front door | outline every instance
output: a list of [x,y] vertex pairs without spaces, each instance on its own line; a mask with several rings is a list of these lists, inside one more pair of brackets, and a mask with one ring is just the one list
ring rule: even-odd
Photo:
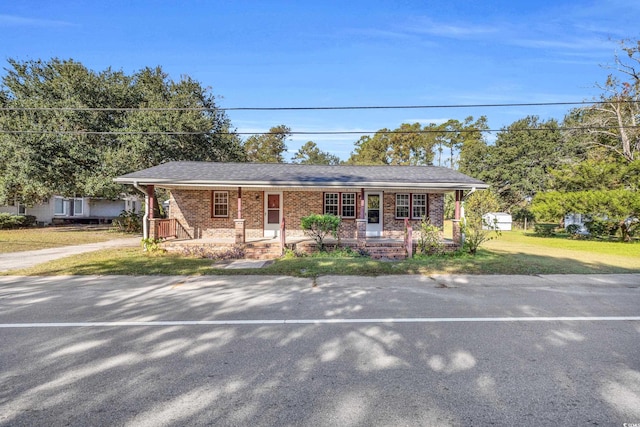
[[366,237],[380,237],[382,234],[382,193],[365,193],[365,218],[367,219],[366,228]]
[[282,218],[282,193],[275,193],[265,192],[264,223],[264,237],[278,237],[280,230],[280,225]]

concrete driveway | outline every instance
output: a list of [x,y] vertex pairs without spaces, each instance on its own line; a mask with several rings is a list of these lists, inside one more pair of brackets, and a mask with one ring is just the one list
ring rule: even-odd
[[108,241],[88,244],[68,246],[47,249],[0,254],[0,272],[18,269],[29,268],[39,264],[73,255],[109,248],[130,247],[140,246],[140,237],[131,237],[133,238],[116,239]]

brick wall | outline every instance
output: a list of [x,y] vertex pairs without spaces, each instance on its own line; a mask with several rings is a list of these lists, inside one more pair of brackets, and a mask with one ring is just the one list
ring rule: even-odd
[[[385,192],[383,198],[383,204],[384,208],[383,213],[384,220],[383,229],[383,236],[390,238],[404,238],[404,219],[395,219],[395,209],[396,193]],[[428,215],[433,225],[442,228],[444,224],[444,194],[428,194]],[[414,238],[419,238],[419,233],[420,219],[410,219],[409,221],[412,226]],[[406,195],[406,192],[401,193]]]
[[[237,190],[229,191],[229,216],[224,218],[212,218],[212,190],[172,190],[170,200],[170,212],[193,238],[226,238],[233,239],[235,235],[235,225],[233,220],[237,217]],[[300,226],[301,218],[312,213],[323,213],[323,191],[283,191],[283,213],[286,223],[287,237],[299,237],[305,235]],[[259,238],[263,236],[264,213],[264,193],[260,191],[248,191],[242,190],[243,217],[246,221],[246,239]],[[383,198],[383,237],[402,238],[404,234],[404,219],[395,219],[395,193],[385,192]],[[429,215],[434,225],[442,227],[444,218],[444,194],[429,194]],[[356,239],[356,219],[343,219],[340,238]],[[356,199],[356,217],[360,215],[360,194],[358,191]],[[419,220],[410,220],[415,230],[419,228]]]
[[[226,238],[233,239],[235,235],[235,225],[233,220],[237,217],[237,191],[228,191],[229,199],[228,198],[229,216],[222,218],[212,218],[212,190],[172,190],[170,198],[170,209],[171,217],[176,218],[181,225],[186,229],[192,238]],[[263,192],[242,191],[242,202],[243,216],[246,220],[246,238],[255,238],[263,236]]]
[[292,237],[300,237],[305,235],[301,228],[301,218],[314,213],[322,214],[323,210],[323,192],[307,192],[285,191],[283,194],[283,213],[286,225],[286,235]]

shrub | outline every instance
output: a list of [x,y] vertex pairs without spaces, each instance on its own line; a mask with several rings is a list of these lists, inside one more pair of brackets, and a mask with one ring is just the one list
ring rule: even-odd
[[281,258],[284,259],[292,259],[306,257],[307,255],[306,253],[296,250],[288,248],[286,248]]
[[534,226],[534,233],[540,236],[548,237],[552,236],[558,226],[557,224],[553,223],[536,223]]
[[135,211],[127,211],[123,210],[117,218],[113,219],[112,224],[112,229],[120,232],[133,233],[138,233],[142,232],[142,215],[134,212]]
[[157,239],[147,238],[141,240],[141,244],[145,252],[154,253],[162,253],[166,251],[160,246],[161,240]]
[[418,250],[424,254],[441,254],[444,250],[444,244],[441,239],[440,230],[437,226],[433,225],[428,217],[423,216],[421,220],[419,229],[420,231],[420,236],[417,243]]
[[615,221],[597,218],[593,218],[592,220],[585,223],[585,226],[592,237],[604,237],[611,236],[615,235],[620,225]]
[[12,215],[8,213],[0,213],[0,229],[6,229],[17,228],[19,223],[17,222],[19,221],[16,215]]
[[36,216],[30,215],[26,215],[21,217],[23,218],[21,226],[24,227],[32,227],[36,225],[36,220],[37,220]]
[[570,237],[575,238],[579,237],[580,235],[581,226],[578,224],[571,224],[566,227],[566,230]]
[[477,253],[477,249],[484,243],[500,236],[501,232],[497,225],[497,219],[492,224],[483,219],[480,223],[463,221],[462,226],[462,231],[464,234],[464,248],[469,254],[474,255]]
[[331,235],[335,238],[338,238],[338,233],[341,222],[340,217],[330,214],[313,214],[301,218],[301,227],[305,232],[308,235],[316,241],[320,250],[324,250],[324,240],[326,236]]
[[488,212],[495,212],[499,210],[499,204],[498,199],[495,193],[488,191],[479,191],[471,194],[465,203],[466,216],[465,220],[461,223],[461,230],[464,235],[464,243],[463,250],[466,250],[470,255],[475,255],[480,245],[501,235],[501,233],[497,226],[497,219],[491,225],[482,216]]
[[30,227],[36,224],[36,217],[31,215],[15,215],[7,213],[0,213],[0,229],[15,229],[25,227]]

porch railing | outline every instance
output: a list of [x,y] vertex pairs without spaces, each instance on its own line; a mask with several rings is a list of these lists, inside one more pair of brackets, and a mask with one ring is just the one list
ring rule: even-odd
[[172,237],[174,238],[177,237],[177,226],[176,228],[177,221],[173,217],[169,219],[158,219],[154,221],[156,226],[156,235],[158,239],[164,239]]
[[188,230],[184,228],[182,224],[174,218],[167,219],[152,219],[152,227],[155,227],[155,238],[160,239],[174,238],[181,239],[193,239],[194,237],[190,234]]

